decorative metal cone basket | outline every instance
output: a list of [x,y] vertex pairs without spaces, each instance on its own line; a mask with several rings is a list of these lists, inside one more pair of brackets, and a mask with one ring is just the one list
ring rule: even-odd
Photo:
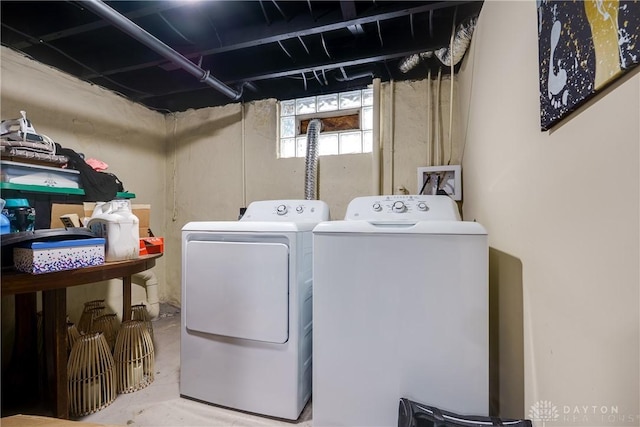
[[155,365],[154,358],[154,348],[150,334],[142,321],[135,320],[123,321],[117,335],[114,351],[114,357],[116,369],[117,385],[117,393],[128,393],[136,391],[146,387],[153,382]]
[[80,318],[77,325],[78,329],[81,333],[88,333],[91,329],[92,323],[94,319],[104,314],[105,306],[104,300],[92,300],[84,304],[84,308]]
[[102,332],[109,347],[112,352],[113,352],[115,344],[117,333],[120,327],[120,323],[115,313],[108,313],[102,315],[98,317],[93,321],[92,326],[91,332]]
[[80,337],[81,336],[75,324],[71,322],[67,322],[67,353],[70,354],[71,350],[72,349],[74,345]]
[[132,315],[131,320],[138,320],[143,322],[148,330],[153,342],[153,329],[151,319],[146,308],[145,304],[138,304],[131,307],[132,311]]
[[83,416],[91,414],[110,405],[116,399],[116,388],[114,360],[102,333],[81,335],[72,349],[67,366],[68,376],[69,411],[71,416]]
[[84,305],[85,308],[91,308],[100,306],[104,307],[105,305],[105,300],[103,299],[95,299],[97,300],[93,300],[85,302]]

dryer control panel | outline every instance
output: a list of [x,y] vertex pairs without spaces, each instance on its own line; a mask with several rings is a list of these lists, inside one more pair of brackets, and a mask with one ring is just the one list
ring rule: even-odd
[[329,220],[329,210],[328,206],[325,202],[318,200],[271,200],[251,202],[240,221],[276,221],[299,222],[320,222]]
[[461,219],[459,213],[457,204],[449,196],[431,195],[388,195],[384,196],[368,196],[355,198],[348,204],[345,220],[364,220],[372,222],[412,222],[434,220],[441,220],[456,221]]

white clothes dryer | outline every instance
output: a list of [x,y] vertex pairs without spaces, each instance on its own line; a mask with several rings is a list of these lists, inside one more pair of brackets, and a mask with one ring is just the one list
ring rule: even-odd
[[180,381],[181,396],[213,404],[264,415],[294,420],[298,418],[311,394],[312,284],[312,230],[317,223],[330,219],[327,203],[316,200],[253,201],[240,221],[208,221],[187,223],[182,230],[182,307]]
[[485,229],[476,222],[461,221],[456,203],[447,196],[375,196],[356,198],[348,206],[344,221],[321,222],[314,230],[314,267],[313,390],[313,423],[315,427],[336,426],[396,426],[398,422],[398,405],[401,397],[460,414],[488,415],[489,405],[488,354],[488,238]]

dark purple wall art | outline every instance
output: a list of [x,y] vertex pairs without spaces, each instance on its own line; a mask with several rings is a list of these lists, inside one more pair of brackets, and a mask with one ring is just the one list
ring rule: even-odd
[[640,0],[618,1],[593,0],[577,1],[563,1],[537,0],[539,52],[540,102],[541,130],[550,129],[584,102],[640,62]]

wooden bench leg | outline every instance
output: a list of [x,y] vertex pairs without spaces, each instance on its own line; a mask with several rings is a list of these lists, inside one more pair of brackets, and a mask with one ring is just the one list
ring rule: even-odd
[[44,343],[46,358],[47,382],[50,396],[54,404],[53,411],[57,418],[69,419],[69,404],[67,386],[67,343],[66,320],[66,289],[54,289],[56,290],[43,291]]
[[131,291],[132,285],[131,276],[126,276],[122,278],[123,284],[123,314],[122,321],[131,320]]

